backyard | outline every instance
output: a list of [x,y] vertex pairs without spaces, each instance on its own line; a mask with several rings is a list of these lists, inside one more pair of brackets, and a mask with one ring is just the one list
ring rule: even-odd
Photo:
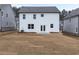
[[63,35],[62,33],[53,33],[44,35],[43,33],[43,35],[39,34],[31,33],[25,33],[11,32],[0,32],[0,54],[14,55],[18,54],[16,55],[63,55],[61,54],[67,55],[72,54],[70,55],[75,54],[77,54],[75,55],[79,54],[79,37],[67,35]]

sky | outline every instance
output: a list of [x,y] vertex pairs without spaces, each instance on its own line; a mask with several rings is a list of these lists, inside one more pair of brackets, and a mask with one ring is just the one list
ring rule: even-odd
[[12,4],[12,6],[20,7],[23,6],[55,6],[61,11],[64,9],[68,11],[71,10],[78,8],[79,8],[79,4]]

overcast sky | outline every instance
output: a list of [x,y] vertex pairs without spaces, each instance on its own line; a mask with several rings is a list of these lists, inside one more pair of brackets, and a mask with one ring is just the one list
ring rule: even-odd
[[18,7],[25,6],[56,6],[60,11],[64,9],[68,10],[66,11],[74,9],[79,8],[79,4],[15,4],[17,5],[13,4],[11,5],[14,6]]

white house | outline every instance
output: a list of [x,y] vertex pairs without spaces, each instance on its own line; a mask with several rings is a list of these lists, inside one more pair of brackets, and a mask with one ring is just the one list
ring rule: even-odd
[[16,28],[15,15],[13,10],[10,4],[0,4],[0,31],[4,31],[15,30]]
[[68,14],[64,19],[64,26],[63,31],[65,32],[69,32],[70,33],[79,35],[79,7],[78,9],[72,10],[71,13]]
[[18,10],[19,14],[19,32],[30,32],[43,33],[55,32],[59,32],[59,10],[55,7],[21,7],[19,11]]

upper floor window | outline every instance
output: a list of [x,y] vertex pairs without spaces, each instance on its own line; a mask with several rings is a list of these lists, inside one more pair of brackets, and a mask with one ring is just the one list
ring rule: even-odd
[[44,17],[44,14],[41,14],[41,17]]
[[26,17],[25,13],[24,15],[23,13],[23,19],[27,18]]
[[8,14],[6,14],[6,17],[8,17]]
[[53,24],[50,24],[50,28],[53,28]]
[[1,8],[0,10],[1,12]]
[[34,14],[33,17],[33,19],[36,19],[36,14]]
[[1,12],[1,16],[3,16],[3,12]]

